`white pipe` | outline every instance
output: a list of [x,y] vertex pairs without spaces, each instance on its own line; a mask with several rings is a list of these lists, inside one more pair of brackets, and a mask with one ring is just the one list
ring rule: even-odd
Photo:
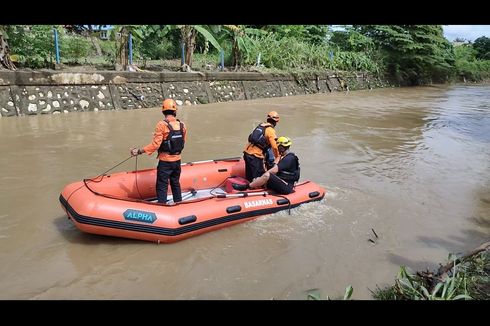
[[221,198],[236,198],[240,197],[257,196],[267,196],[268,194],[268,192],[264,192],[266,191],[262,192],[256,192],[246,193],[248,192],[233,194],[218,194],[214,197]]

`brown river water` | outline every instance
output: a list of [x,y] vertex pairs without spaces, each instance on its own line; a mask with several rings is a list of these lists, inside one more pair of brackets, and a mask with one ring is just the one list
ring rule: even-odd
[[[353,299],[371,299],[371,290],[393,283],[401,264],[416,270],[434,269],[446,260],[448,253],[463,253],[490,239],[490,86],[444,86],[372,90],[200,105],[180,108],[178,115],[188,126],[188,140],[183,155],[183,162],[240,156],[249,132],[272,110],[278,111],[281,119],[276,129],[278,136],[285,135],[293,139],[291,150],[300,156],[302,180],[313,180],[328,189],[324,200],[277,213],[171,244],[161,244],[85,234],[76,229],[61,208],[57,197],[66,184],[102,173],[128,157],[130,147],[143,146],[150,142],[154,127],[161,114],[158,108],[127,111],[91,112],[0,119],[0,299],[307,299],[307,290],[318,289],[323,297],[340,298],[349,284],[354,288]],[[138,156],[138,169],[155,167],[157,162],[154,156]],[[135,170],[135,158],[112,171]]]

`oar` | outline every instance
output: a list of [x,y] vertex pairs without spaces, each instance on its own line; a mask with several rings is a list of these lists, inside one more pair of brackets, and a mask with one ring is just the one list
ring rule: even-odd
[[268,194],[268,192],[264,191],[262,192],[249,192],[251,193],[246,192],[242,192],[234,194],[218,194],[214,196],[217,198],[235,198],[253,196],[267,196]]
[[182,195],[182,200],[184,200],[194,196],[198,193],[197,192],[196,190],[191,188],[189,193],[183,196]]

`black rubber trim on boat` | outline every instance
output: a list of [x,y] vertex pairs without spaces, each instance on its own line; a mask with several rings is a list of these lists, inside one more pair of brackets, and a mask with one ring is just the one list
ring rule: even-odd
[[182,225],[194,222],[198,219],[197,218],[195,215],[191,215],[189,216],[183,217],[178,220],[180,225]]
[[241,207],[240,205],[237,205],[228,207],[227,208],[226,210],[228,214],[232,213],[241,211]]
[[279,205],[284,205],[289,203],[289,200],[284,198],[283,199],[279,199],[275,202]]
[[317,191],[313,191],[315,192],[310,192],[309,195],[310,198],[316,197],[320,195],[321,194]]
[[[176,236],[187,233],[210,227],[235,221],[273,213],[290,208],[288,206],[282,206],[266,209],[262,209],[253,211],[249,211],[215,218],[214,219],[195,223],[176,228],[170,228],[147,225],[140,224],[122,221],[115,221],[103,219],[95,217],[81,215],[75,211],[62,195],[60,195],[59,199],[62,206],[66,209],[68,216],[78,223],[87,225],[91,225],[109,228],[126,230],[130,231],[162,235],[167,236]],[[323,198],[323,196],[292,205],[291,208],[297,207],[303,204],[319,200]]]

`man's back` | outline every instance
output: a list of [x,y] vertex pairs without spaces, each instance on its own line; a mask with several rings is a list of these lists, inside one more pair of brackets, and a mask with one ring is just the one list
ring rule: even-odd
[[[264,136],[266,140],[266,145],[271,147],[276,157],[280,155],[279,154],[275,140],[277,138],[274,127],[268,123],[261,123],[260,126],[267,126],[264,132]],[[247,145],[245,147],[244,152],[251,155],[264,159],[264,150],[258,146],[255,145],[247,141]]]

